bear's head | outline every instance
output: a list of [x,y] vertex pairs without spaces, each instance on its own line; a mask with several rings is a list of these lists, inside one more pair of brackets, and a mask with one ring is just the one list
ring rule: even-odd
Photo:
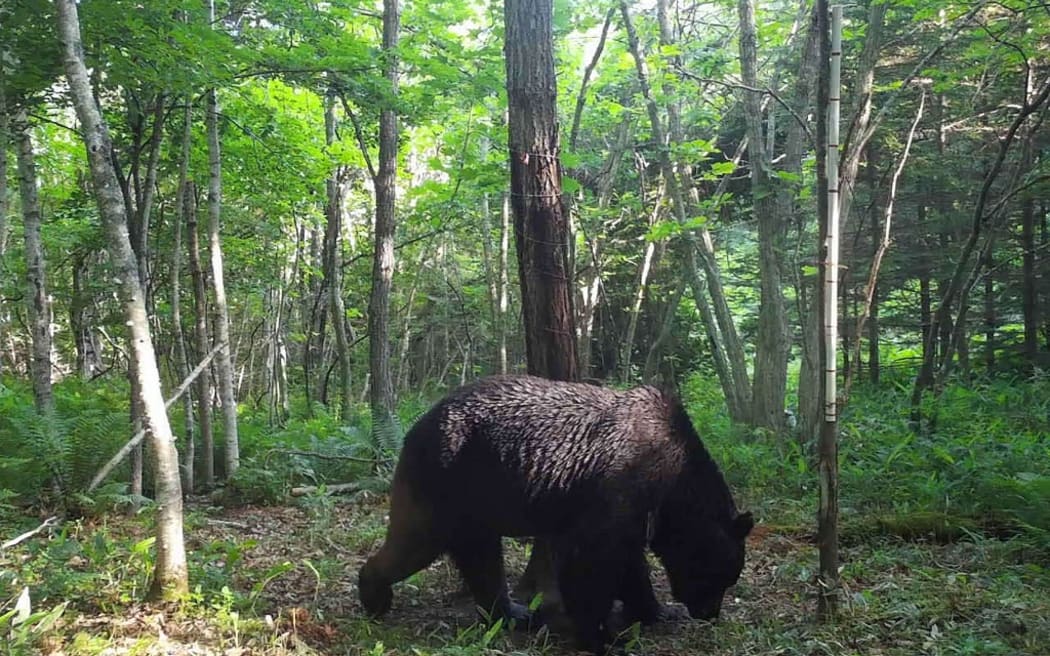
[[755,524],[751,513],[747,512],[722,518],[698,517],[681,508],[676,509],[664,507],[655,527],[651,547],[666,569],[674,598],[686,606],[694,619],[716,619],[720,612],[725,591],[737,582],[744,565],[746,538]]

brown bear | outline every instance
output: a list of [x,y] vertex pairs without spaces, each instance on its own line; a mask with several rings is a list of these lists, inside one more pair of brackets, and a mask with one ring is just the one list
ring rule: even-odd
[[509,597],[503,565],[501,536],[540,536],[552,544],[557,581],[580,648],[600,654],[611,639],[604,624],[615,599],[623,600],[625,618],[645,622],[655,621],[660,609],[651,586],[645,552],[648,545],[666,567],[674,598],[685,604],[693,618],[713,619],[719,614],[725,590],[736,582],[743,568],[745,539],[754,524],[750,513],[739,514],[725,480],[703,445],[680,401],[649,386],[621,392],[593,385],[553,381],[529,376],[502,376],[483,379],[452,392],[419,419],[407,434],[393,479],[386,541],[359,571],[359,595],[366,611],[376,617],[390,610],[393,584],[426,567],[443,553],[451,554],[480,608],[496,616],[527,623],[531,619],[526,608]]

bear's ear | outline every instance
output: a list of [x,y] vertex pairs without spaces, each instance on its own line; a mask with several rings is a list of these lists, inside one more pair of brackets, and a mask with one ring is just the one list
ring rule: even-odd
[[751,512],[745,512],[734,518],[731,527],[731,533],[738,539],[745,539],[754,526],[754,520]]

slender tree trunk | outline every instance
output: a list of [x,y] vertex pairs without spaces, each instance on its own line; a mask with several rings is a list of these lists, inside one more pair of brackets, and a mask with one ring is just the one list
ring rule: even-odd
[[[689,278],[712,348],[712,355],[731,417],[736,421],[748,422],[751,392],[742,345],[739,340],[723,291],[710,237],[706,230],[702,230],[699,253],[695,237],[691,231],[687,231],[683,246],[686,274]],[[667,148],[668,141],[658,106],[652,95],[647,64],[634,28],[627,2],[621,0],[620,9],[650,121],[653,138],[659,149],[659,161],[676,220],[682,224],[687,223],[688,215],[682,190]],[[705,269],[702,275],[698,266],[698,259]],[[711,303],[707,302],[705,294],[711,294]]]
[[[381,109],[379,131],[379,159],[374,181],[376,202],[375,215],[375,245],[373,262],[372,285],[369,307],[369,333],[371,381],[370,398],[373,432],[376,437],[386,439],[398,431],[395,410],[395,402],[390,363],[390,302],[395,264],[394,241],[396,222],[395,204],[398,145],[398,116],[392,100]],[[392,98],[397,95],[399,82],[399,61],[397,55],[400,27],[400,13],[399,0],[384,0],[383,29],[384,73]]]
[[[327,197],[326,208],[327,227],[326,232],[327,257],[325,271],[327,282],[332,327],[335,335],[336,351],[340,377],[340,400],[342,416],[346,416],[353,402],[352,393],[351,362],[349,344],[346,328],[346,313],[342,296],[342,264],[341,251],[342,217],[343,213],[340,172],[341,167],[333,164],[326,186]],[[325,99],[325,123],[326,145],[330,148],[336,143],[335,98],[330,92]]]
[[37,187],[38,183],[31,131],[26,110],[21,108],[14,123],[17,131],[17,164],[23,217],[26,258],[26,295],[27,313],[31,335],[31,351],[30,366],[35,405],[38,413],[44,415],[51,414],[54,409],[52,390],[52,364],[51,360],[52,340],[50,320],[51,313],[50,300],[47,289],[45,259],[41,236],[42,216]]
[[[239,445],[237,421],[237,408],[234,386],[234,366],[232,360],[228,307],[225,288],[222,245],[220,236],[222,183],[220,141],[218,123],[218,107],[215,89],[206,92],[206,125],[209,159],[209,181],[208,198],[209,220],[208,226],[211,272],[210,280],[214,298],[214,315],[215,339],[222,347],[216,359],[216,369],[222,406],[225,447],[225,474],[227,478],[234,476],[239,465]],[[213,24],[214,20],[214,0],[209,5]]]
[[499,260],[498,305],[497,337],[499,360],[499,373],[504,374],[508,373],[508,363],[507,340],[509,304],[509,244],[511,229],[511,219],[510,196],[504,192],[501,205],[500,245]]
[[817,617],[823,621],[831,621],[837,613],[840,590],[838,571],[838,448],[836,364],[838,243],[840,199],[839,138],[839,97],[840,91],[842,6],[832,8],[830,44],[827,30],[828,8],[825,0],[817,0],[820,41],[821,61],[829,62],[829,68],[821,70],[822,83],[818,85],[818,211],[821,218],[821,301],[820,306],[822,333],[820,360],[824,374],[822,387],[823,401],[823,414],[818,445],[818,477],[819,493],[817,542],[819,555],[818,594]]
[[[183,114],[183,130],[180,141],[180,149],[173,224],[174,229],[171,268],[171,290],[172,320],[175,343],[175,363],[177,375],[183,380],[188,376],[190,369],[185,334],[182,323],[181,310],[182,230],[187,200],[187,185],[189,158],[192,135],[192,113],[191,96],[186,96]],[[192,494],[195,488],[195,429],[193,417],[193,401],[192,392],[188,390],[182,400],[185,437],[182,472],[183,476],[183,489],[185,494]]]
[[1023,359],[1025,372],[1030,374],[1034,371],[1038,350],[1038,333],[1040,322],[1038,296],[1038,279],[1036,263],[1035,222],[1035,207],[1032,193],[1026,189],[1022,197],[1021,204],[1022,295],[1022,310],[1024,331],[1023,336]]
[[111,164],[112,145],[108,130],[94,101],[83,55],[75,0],[56,0],[58,26],[64,49],[64,63],[73,101],[82,126],[95,191],[113,265],[120,280],[120,297],[124,306],[145,418],[154,460],[157,510],[156,563],[150,596],[168,599],[180,598],[188,593],[187,565],[183,533],[182,499],[177,454],[165,409],[159,373],[148,322],[145,301],[138,279],[137,268],[127,231],[127,219],[116,176]]
[[91,380],[101,368],[97,345],[89,318],[89,309],[93,303],[92,295],[85,289],[85,282],[89,275],[89,254],[81,251],[74,255],[72,261],[72,278],[73,288],[70,303],[70,331],[74,339],[76,354],[76,369],[82,380]]
[[[632,303],[628,311],[628,324],[623,344],[623,351],[620,358],[621,370],[621,379],[625,382],[631,381],[631,365],[638,320],[648,286],[649,276],[656,248],[656,241],[648,240],[638,272],[636,287]],[[661,185],[649,222],[650,228],[657,221],[664,194],[665,185]]]
[[[927,258],[923,258],[919,265],[920,305],[920,322],[923,351],[923,359],[926,359],[926,350],[932,342],[930,338],[930,330],[932,323],[931,278],[931,270]],[[917,208],[917,220],[920,232],[920,240],[923,252],[928,252],[928,240],[926,215],[927,211],[926,205],[920,202]]]
[[984,335],[985,341],[983,354],[984,364],[987,372],[992,372],[995,367],[995,352],[997,319],[995,297],[995,263],[992,250],[989,249],[981,264],[983,270],[984,286],[983,290],[984,298]]
[[[8,233],[7,214],[8,209],[7,194],[8,187],[7,164],[7,150],[11,141],[9,131],[10,121],[7,110],[2,74],[0,71],[0,262],[3,261],[6,253]],[[8,312],[5,306],[7,301],[0,297],[0,375],[4,374],[4,351],[6,346],[3,342],[7,339]],[[13,367],[14,362],[10,362],[7,366]]]
[[[194,285],[194,333],[197,353],[199,358],[208,352],[211,343],[209,335],[207,320],[208,315],[206,283],[200,256],[196,195],[193,182],[186,182],[184,204],[187,229],[188,251],[191,274]],[[209,488],[215,485],[214,442],[212,415],[212,391],[210,370],[206,370],[197,380],[198,417],[201,441],[204,485]]]

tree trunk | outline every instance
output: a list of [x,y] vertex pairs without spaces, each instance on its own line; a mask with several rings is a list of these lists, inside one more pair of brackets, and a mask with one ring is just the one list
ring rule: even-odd
[[[211,345],[207,321],[207,299],[206,284],[200,256],[196,195],[194,183],[190,180],[185,187],[184,209],[187,228],[188,251],[191,274],[194,285],[194,333],[197,353],[199,358],[208,352]],[[215,485],[214,444],[212,413],[212,399],[213,395],[210,371],[206,370],[197,380],[198,421],[200,430],[204,484],[208,489]]]
[[[755,92],[743,91],[742,102],[749,141],[751,184],[754,216],[758,224],[759,250],[760,299],[751,418],[754,425],[778,431],[784,426],[788,347],[788,325],[782,286],[780,244],[787,218],[780,216],[772,175],[772,153],[766,151],[763,135],[761,100]],[[757,69],[757,38],[754,0],[740,0],[738,4],[740,23],[739,43],[742,81],[747,87],[758,88]]]
[[[825,374],[823,380],[823,415],[818,445],[818,479],[819,493],[817,542],[819,555],[818,596],[818,618],[830,622],[836,615],[840,596],[838,540],[838,415],[836,385],[836,362],[838,242],[840,199],[840,170],[838,165],[842,6],[837,5],[832,9],[831,42],[827,42],[827,6],[825,0],[817,0],[818,19],[822,22],[820,33],[822,60],[831,62],[826,77],[822,66],[821,78],[827,82],[818,85],[818,199],[821,222],[821,299],[820,308],[822,332],[821,364]],[[826,146],[827,158],[820,154],[825,150],[820,146]]]
[[[218,108],[215,90],[211,89],[206,94],[206,125],[209,160],[209,181],[208,198],[209,220],[208,226],[211,273],[210,280],[214,298],[214,314],[213,323],[216,332],[215,339],[222,346],[216,359],[216,371],[223,414],[225,449],[225,474],[228,479],[234,475],[239,465],[239,445],[237,421],[237,409],[234,387],[234,374],[229,327],[229,314],[224,282],[223,255],[220,235],[222,186],[220,141],[218,125]],[[214,21],[214,3],[210,2],[210,10]]]
[[[510,195],[513,214],[525,335],[527,369],[528,373],[558,380],[576,380],[578,376],[578,358],[569,265],[568,220],[562,200],[552,23],[552,0],[504,0],[506,81],[508,96],[508,141],[511,176]],[[557,604],[560,596],[554,581],[551,547],[543,540],[537,540],[518,589],[530,597],[532,591],[540,590],[549,604]]]
[[511,177],[511,194],[525,329],[526,360],[529,373],[562,380],[578,379],[578,360],[571,292],[568,277],[568,223],[561,195],[561,176],[552,36],[552,5],[550,0],[505,0],[506,41],[505,46],[509,116],[508,122]]
[[[933,343],[929,336],[932,323],[931,268],[927,258],[922,258],[919,265],[920,307],[920,324],[923,349],[922,354],[923,360],[927,357],[926,350]],[[917,218],[920,234],[920,241],[923,252],[928,252],[927,215],[927,208],[925,204],[920,202],[917,208]]]
[[[346,313],[342,296],[342,265],[341,250],[342,218],[341,167],[333,164],[326,186],[327,199],[326,204],[326,244],[327,256],[325,264],[325,274],[327,282],[332,327],[335,335],[336,353],[340,377],[340,400],[342,416],[347,416],[352,404],[352,387],[350,351],[346,328]],[[330,92],[325,98],[325,123],[326,145],[330,148],[336,143],[335,98]]]
[[[0,83],[0,262],[3,261],[6,253],[8,233],[7,214],[8,207],[7,196],[8,183],[7,168],[7,151],[10,141],[9,128],[10,122],[7,109],[3,86]],[[4,354],[7,331],[8,314],[5,300],[0,297],[0,375],[4,374]],[[12,362],[7,365],[13,367],[14,363]]]
[[81,251],[73,254],[72,265],[72,297],[70,301],[70,331],[74,339],[76,354],[76,370],[81,379],[89,382],[101,369],[98,344],[92,326],[89,310],[93,304],[93,297],[85,288],[85,281],[90,276],[89,253]]
[[[743,350],[724,295],[709,233],[702,228],[699,251],[692,230],[686,232],[683,246],[686,269],[712,348],[712,356],[725,396],[730,415],[735,421],[748,422],[751,393]],[[647,64],[631,19],[627,1],[621,1],[620,9],[650,121],[654,141],[658,148],[658,155],[662,173],[677,221],[683,225],[687,223],[688,215],[682,190],[667,148],[668,142],[658,107],[652,95]],[[703,275],[698,266],[698,258],[704,269]],[[711,303],[707,302],[705,294],[710,294]]]
[[505,192],[502,199],[501,208],[499,267],[497,338],[499,359],[499,373],[504,374],[508,373],[508,363],[507,340],[509,304],[509,244],[511,229],[511,219],[510,196]]
[[984,345],[983,358],[986,371],[991,374],[995,367],[995,349],[997,320],[995,300],[995,265],[993,252],[990,248],[982,261],[984,284],[983,290],[984,314]]
[[38,413],[44,415],[53,413],[54,408],[52,389],[51,359],[52,339],[50,322],[51,310],[47,289],[44,252],[41,236],[42,214],[38,195],[36,166],[30,126],[26,110],[21,108],[15,120],[17,135],[17,165],[23,217],[26,258],[26,296],[27,312],[31,337],[31,351],[30,366],[35,405]]
[[[189,158],[192,135],[192,112],[191,97],[186,96],[183,114],[183,130],[181,138],[173,224],[174,228],[171,269],[171,290],[172,320],[175,343],[175,366],[178,377],[184,380],[189,373],[189,358],[181,315],[182,231],[187,199],[187,185]],[[191,392],[187,391],[182,400],[185,437],[182,472],[183,476],[183,490],[187,495],[193,493],[195,486],[195,428],[193,418],[193,401]]]
[[57,20],[63,46],[66,74],[76,111],[82,125],[95,192],[112,262],[120,281],[120,297],[124,307],[145,419],[150,435],[151,452],[154,459],[157,511],[156,562],[150,595],[157,598],[172,599],[184,597],[188,592],[187,564],[183,534],[182,498],[177,454],[165,409],[159,373],[148,322],[145,301],[138,279],[136,262],[127,233],[127,219],[116,176],[110,160],[112,145],[107,127],[94,101],[83,55],[75,0],[56,0]]
[[395,410],[395,402],[390,362],[390,301],[395,263],[394,240],[396,221],[395,205],[398,146],[398,118],[393,99],[398,94],[399,74],[399,61],[397,55],[400,26],[400,13],[399,0],[384,0],[383,27],[384,76],[389,86],[391,100],[381,109],[379,131],[379,159],[374,181],[376,202],[375,215],[375,242],[369,314],[370,371],[371,375],[370,400],[373,434],[381,445],[398,431]]
[[1027,189],[1022,196],[1021,205],[1022,294],[1022,310],[1024,331],[1023,336],[1023,364],[1025,373],[1033,374],[1038,353],[1039,308],[1038,297],[1038,278],[1036,265],[1035,214],[1034,200],[1031,192]]

